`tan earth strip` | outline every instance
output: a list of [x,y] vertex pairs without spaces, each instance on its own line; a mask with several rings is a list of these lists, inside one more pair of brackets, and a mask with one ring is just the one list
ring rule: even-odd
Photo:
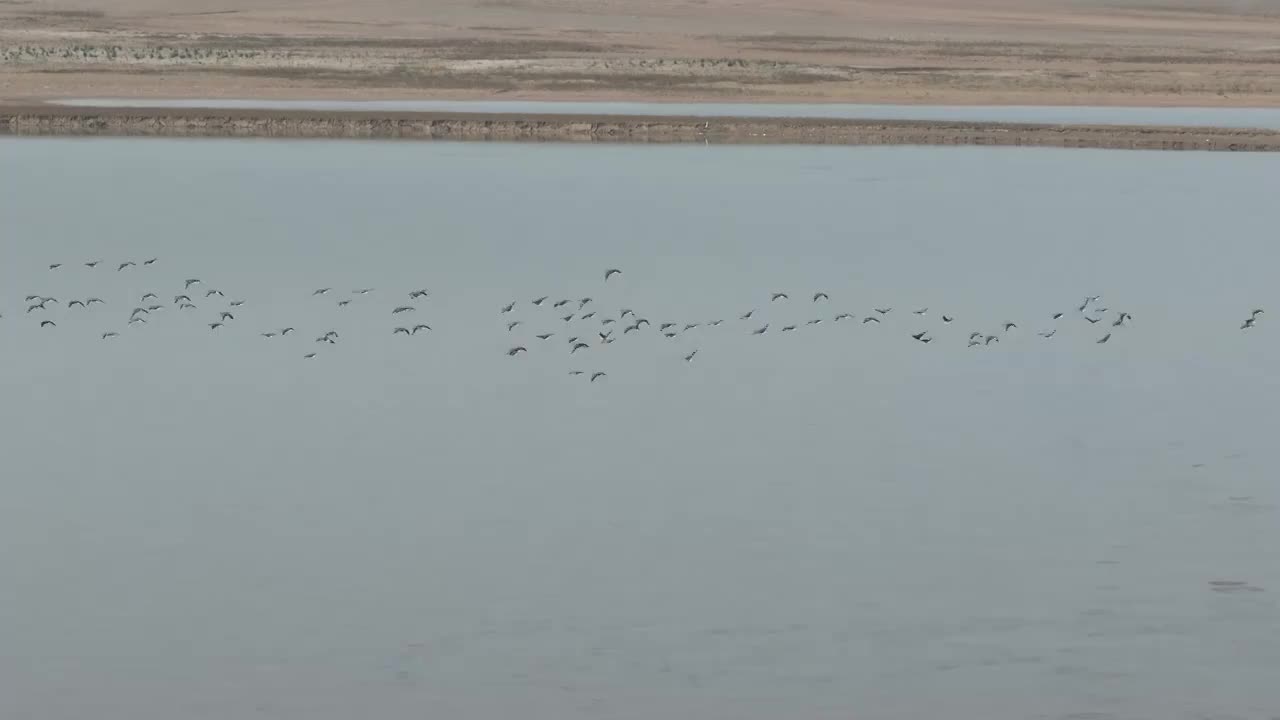
[[47,106],[0,106],[0,134],[31,136],[130,136],[304,138],[663,143],[895,145],[966,145],[1217,151],[1280,151],[1280,130],[1110,125],[1065,125],[963,122],[772,118],[575,115],[519,115],[431,112],[329,112],[307,111],[59,107]]

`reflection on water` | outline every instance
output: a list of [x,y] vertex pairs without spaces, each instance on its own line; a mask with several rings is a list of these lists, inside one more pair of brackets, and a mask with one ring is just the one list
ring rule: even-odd
[[952,106],[853,104],[592,102],[548,101],[463,101],[429,100],[368,101],[223,99],[173,99],[169,100],[86,98],[51,101],[72,106],[315,110],[319,111],[430,112],[453,112],[547,114],[564,113],[638,115],[845,118],[908,120],[1195,126],[1280,129],[1280,108],[1120,107],[1074,106]]
[[[1024,149],[619,147],[172,140],[2,140],[0,187],[0,400],[4,443],[0,689],[7,717],[78,718],[441,716],[565,718],[736,717],[1263,717],[1278,706],[1276,519],[1271,424],[1280,336],[1264,315],[1241,331],[1253,308],[1272,308],[1276,161],[1264,156],[1049,151]],[[1000,341],[969,348],[974,330]]]

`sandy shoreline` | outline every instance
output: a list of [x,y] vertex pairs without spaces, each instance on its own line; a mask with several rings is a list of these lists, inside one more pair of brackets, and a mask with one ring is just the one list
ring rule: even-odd
[[696,117],[562,114],[526,115],[449,112],[325,112],[298,110],[91,108],[48,105],[0,105],[0,135],[29,136],[59,136],[356,139],[649,143],[1028,146],[1078,148],[1225,151],[1280,151],[1280,130],[1109,125],[1066,125],[933,121],[794,118]]

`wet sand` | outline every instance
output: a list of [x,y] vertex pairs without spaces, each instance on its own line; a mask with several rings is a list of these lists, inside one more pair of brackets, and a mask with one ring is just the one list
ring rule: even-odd
[[525,115],[452,112],[364,112],[179,108],[85,108],[42,104],[0,106],[0,134],[35,136],[116,136],[239,137],[565,142],[899,145],[972,145],[1215,151],[1280,151],[1280,131],[1258,129],[926,121],[793,118],[700,117],[550,114]]

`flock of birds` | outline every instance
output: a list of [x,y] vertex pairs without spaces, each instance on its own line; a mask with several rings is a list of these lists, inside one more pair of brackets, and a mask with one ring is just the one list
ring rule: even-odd
[[[512,358],[528,352],[533,339],[545,344],[562,335],[567,341],[568,355],[574,358],[596,346],[607,346],[631,334],[654,330],[667,340],[687,335],[703,327],[718,327],[733,321],[724,318],[697,322],[654,322],[629,308],[605,311],[590,297],[553,299],[545,295],[523,302],[515,299],[496,309],[508,333],[519,339],[506,352]],[[210,332],[216,332],[234,322],[246,301],[238,299],[228,300],[224,292],[195,277],[184,279],[167,305],[156,292],[144,292],[122,320],[125,327],[100,333],[103,341],[119,338],[126,327],[145,326],[156,314],[173,311],[198,314],[209,313],[205,319]],[[40,294],[28,294],[25,315],[37,317],[40,328],[57,328],[56,310],[82,312],[107,303],[98,297],[60,299]],[[1094,343],[1107,344],[1116,332],[1133,322],[1133,315],[1124,311],[1113,311],[1101,304],[1101,296],[1091,295],[1075,308],[1077,316],[1091,325],[1106,324]],[[775,327],[757,317],[758,308],[736,314],[737,325],[752,337],[774,332],[788,333],[828,322],[825,316]],[[879,306],[860,316],[850,312],[838,312],[829,318],[832,323],[880,324],[888,322],[895,307]],[[1019,328],[1015,322],[1005,321],[994,331],[974,330],[967,335],[968,348],[989,347]],[[356,288],[346,295],[326,286],[310,293],[316,301],[334,301],[339,309],[349,306],[353,299],[376,293],[375,288]],[[389,312],[393,320],[409,316],[432,295],[426,288],[407,292],[407,302],[393,304]],[[919,328],[931,311],[926,307],[910,310],[915,327],[908,331],[911,339],[926,345],[935,341],[931,330]],[[406,323],[391,327],[391,334],[410,336],[433,332],[428,323]],[[160,261],[156,257],[140,262],[126,261],[114,266],[117,273],[152,267]],[[1036,334],[1050,341],[1058,331],[1058,323],[1068,313],[1059,311],[1049,315],[1050,326]],[[341,334],[329,328],[316,337],[315,344],[337,345]],[[288,336],[296,331],[293,326],[258,331],[266,339]],[[831,303],[828,293],[819,291],[806,298],[815,310]],[[569,375],[586,376],[591,384],[607,377],[607,372],[572,369]],[[1265,311],[1258,307],[1242,322],[1241,331],[1255,327]],[[521,330],[534,323],[564,327],[563,333],[541,327],[526,339]],[[792,302],[787,292],[769,293],[769,305]],[[602,274],[606,286],[623,272],[611,267]],[[958,318],[939,312],[942,325],[952,325]],[[98,269],[103,261],[95,260],[82,263],[89,271]],[[692,363],[700,351],[695,347],[682,357]],[[49,265],[49,272],[64,271],[62,262]],[[311,360],[321,353],[314,349],[301,357]]]

